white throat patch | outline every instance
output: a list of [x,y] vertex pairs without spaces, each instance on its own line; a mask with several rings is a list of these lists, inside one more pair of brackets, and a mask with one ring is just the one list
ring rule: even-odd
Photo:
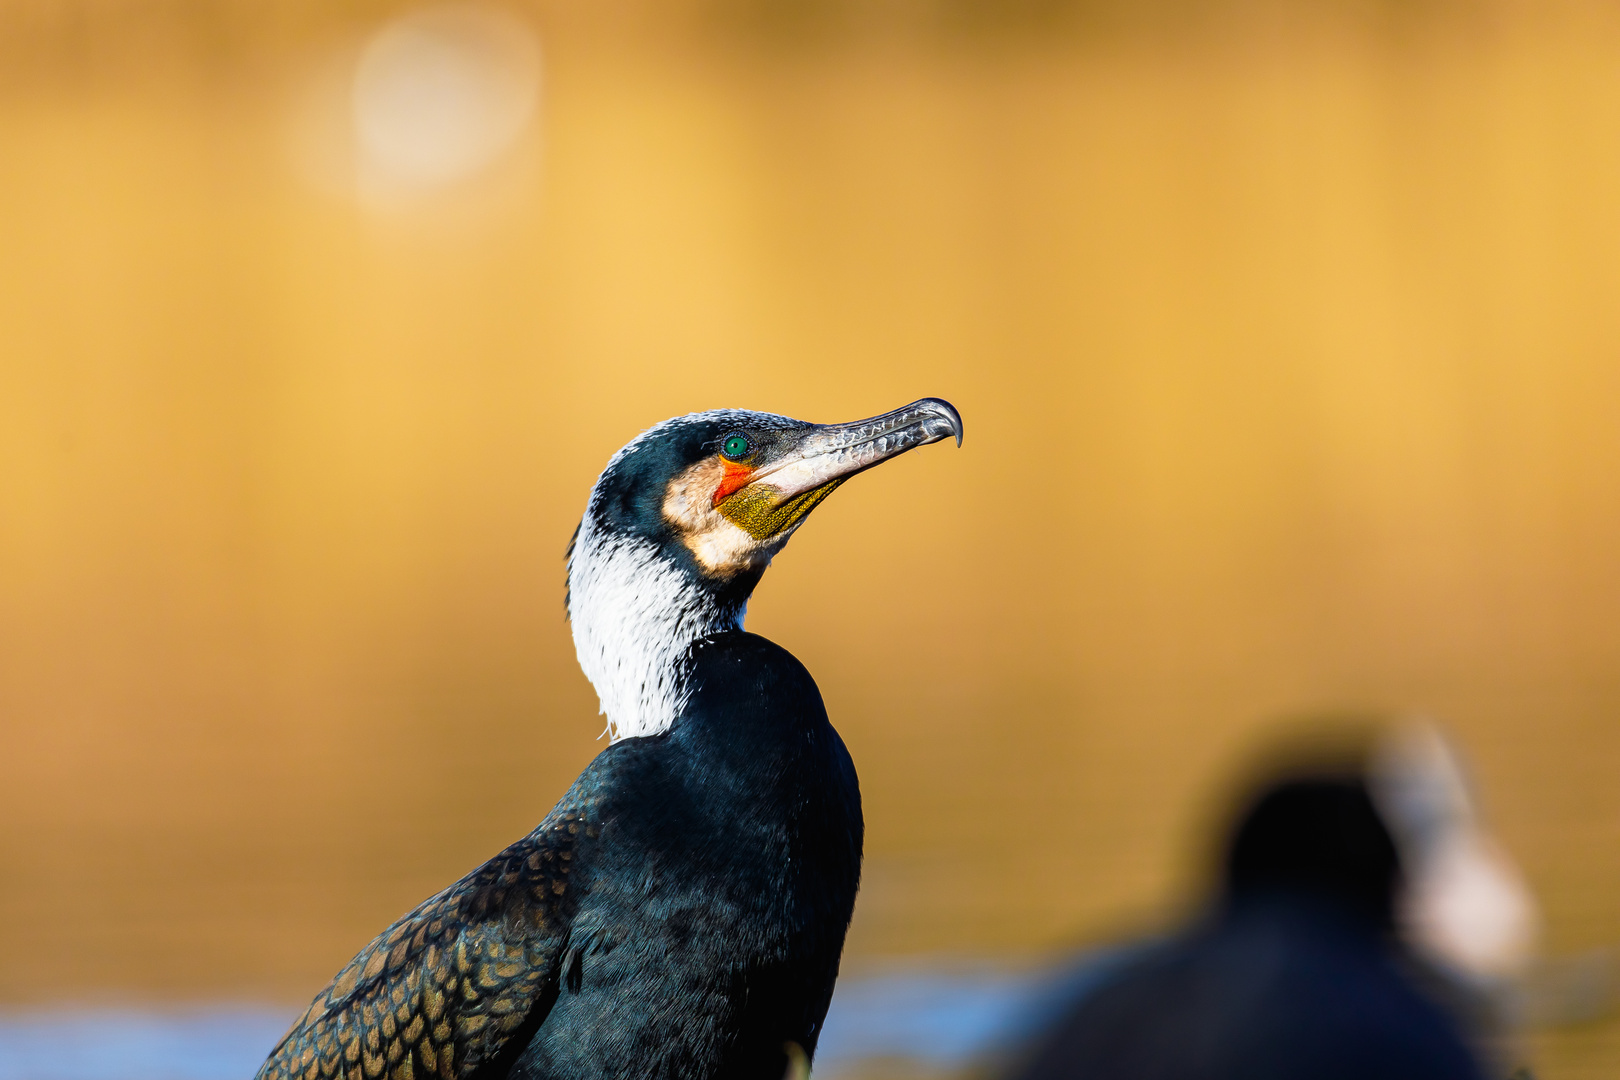
[[612,741],[659,734],[669,729],[689,698],[687,655],[693,642],[710,634],[742,628],[746,606],[724,607],[659,554],[650,542],[605,534],[587,513],[575,541],[569,564],[569,611],[578,662],[597,692]]

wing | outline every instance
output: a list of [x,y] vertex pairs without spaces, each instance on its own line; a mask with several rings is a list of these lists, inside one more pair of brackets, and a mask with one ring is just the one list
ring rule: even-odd
[[257,1080],[427,1080],[464,1080],[505,1049],[519,1029],[532,1030],[544,1016],[534,1014],[554,991],[577,895],[569,875],[581,845],[599,834],[590,805],[558,806],[533,832],[454,885],[421,904],[369,944],[334,979],[286,1035],[257,1074]]

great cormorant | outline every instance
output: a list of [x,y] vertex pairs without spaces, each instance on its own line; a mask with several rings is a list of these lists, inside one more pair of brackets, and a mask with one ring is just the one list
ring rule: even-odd
[[598,693],[613,738],[533,832],[406,915],[364,948],[315,999],[259,1070],[259,1080],[427,1080],[568,1080],[644,1078],[779,1080],[789,1062],[813,1053],[834,982],[860,872],[863,825],[855,770],[806,669],[787,651],[742,629],[745,606],[766,567],[811,510],[849,477],[912,448],[962,434],[961,418],[944,400],[924,399],[883,416],[841,425],[816,425],[755,411],[713,411],[672,419],[647,431],[615,454],[597,481],[569,550],[567,604],[579,662]]
[[1402,871],[1398,850],[1360,775],[1344,773],[1287,777],[1261,791],[1237,824],[1225,861],[1225,895],[1207,920],[1126,964],[1084,995],[1042,1040],[1012,1080],[1483,1080],[1485,1074],[1458,1021],[1431,998],[1394,933],[1395,902]]

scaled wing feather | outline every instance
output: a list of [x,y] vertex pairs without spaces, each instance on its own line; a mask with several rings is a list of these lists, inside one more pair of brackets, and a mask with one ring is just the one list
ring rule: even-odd
[[465,1080],[500,1053],[554,987],[578,892],[571,875],[581,843],[598,834],[587,807],[557,808],[530,834],[451,887],[424,902],[371,942],[332,981],[281,1041],[257,1075],[257,1080]]

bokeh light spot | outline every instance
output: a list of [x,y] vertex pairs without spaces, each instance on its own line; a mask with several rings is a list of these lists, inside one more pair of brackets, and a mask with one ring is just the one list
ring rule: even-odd
[[517,141],[533,116],[539,91],[540,53],[534,33],[522,20],[500,9],[469,5],[441,5],[416,10],[384,24],[364,45],[354,72],[352,104],[362,183],[368,187],[404,191],[437,188],[467,179],[498,161]]

